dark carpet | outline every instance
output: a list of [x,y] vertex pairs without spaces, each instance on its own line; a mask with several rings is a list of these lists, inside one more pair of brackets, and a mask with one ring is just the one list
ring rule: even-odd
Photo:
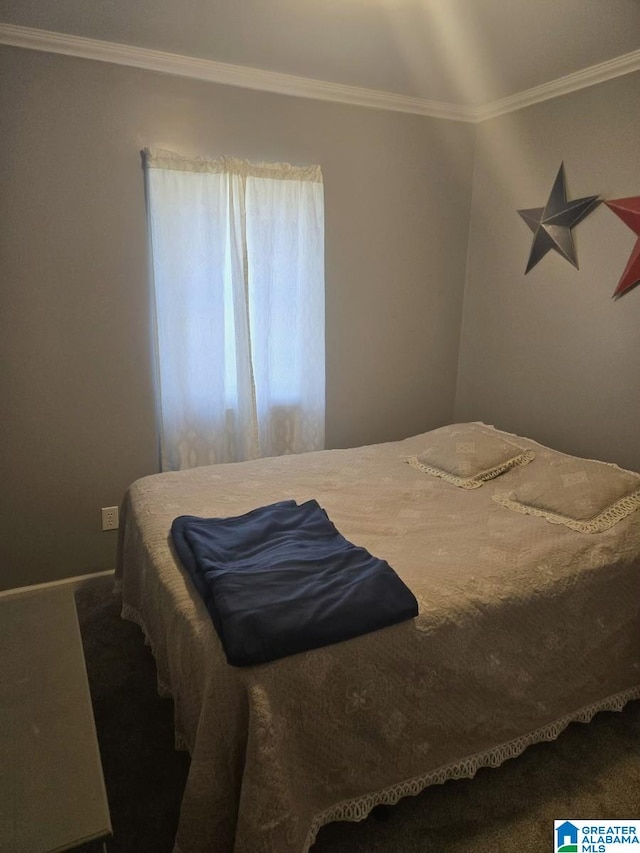
[[[510,853],[517,850],[545,853],[553,849],[553,819],[640,819],[640,701],[629,703],[622,713],[602,712],[588,725],[572,724],[555,742],[536,745],[496,769],[482,769],[474,779],[452,781],[433,787],[359,823],[336,823],[322,828],[311,853]],[[173,709],[171,700],[157,696],[154,660],[139,628],[119,617],[119,600],[111,594],[111,578],[103,578],[79,588],[76,597],[113,828],[113,838],[106,844],[110,853],[170,853],[177,825],[181,797],[189,765],[188,754],[173,750]]]

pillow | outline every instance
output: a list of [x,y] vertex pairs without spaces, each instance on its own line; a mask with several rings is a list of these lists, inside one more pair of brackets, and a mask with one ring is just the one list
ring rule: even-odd
[[454,429],[448,428],[437,430],[430,434],[430,446],[418,456],[409,457],[405,460],[414,468],[441,478],[448,482],[465,489],[479,488],[484,482],[494,478],[516,466],[524,465],[534,458],[533,451],[515,445],[497,432],[494,434],[469,426]]
[[551,523],[563,525],[578,532],[595,533],[609,529],[640,507],[640,475],[621,469],[617,466],[606,463],[570,457],[531,470],[531,478],[523,482],[511,493],[494,495],[493,499],[504,506],[522,513],[542,517]]

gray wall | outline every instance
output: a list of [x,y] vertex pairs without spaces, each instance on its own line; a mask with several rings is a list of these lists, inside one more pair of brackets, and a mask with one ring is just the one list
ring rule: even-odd
[[3,123],[0,152],[0,396],[4,407],[0,438],[2,451],[0,589],[107,569],[114,566],[115,534],[100,532],[99,507],[119,503],[128,482],[158,470],[149,344],[146,228],[139,151],[145,145],[167,147],[182,153],[321,164],[325,182],[326,239],[327,446],[345,446],[395,439],[449,422],[453,413],[471,189],[474,128],[463,124],[241,90],[90,61],[0,47],[0,115]]
[[533,236],[515,210],[544,206],[561,161],[565,164],[569,200],[597,193],[606,199],[640,195],[640,74],[633,74],[481,124],[477,131],[472,210],[455,416],[456,420],[481,420],[579,455],[600,458],[640,471],[640,286],[615,301],[611,299],[637,237],[603,204],[573,230],[580,270],[575,269],[555,252],[549,253],[527,276],[523,275]]

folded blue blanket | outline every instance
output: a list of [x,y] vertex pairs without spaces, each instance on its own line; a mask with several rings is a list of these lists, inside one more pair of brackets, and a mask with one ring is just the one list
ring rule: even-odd
[[300,652],[335,643],[415,617],[418,611],[416,598],[388,564],[349,542],[342,536],[316,501],[310,500],[300,505],[288,500],[255,509],[241,516],[228,518],[177,517],[172,524],[171,535],[176,552],[206,604],[230,664],[240,666],[263,663]]

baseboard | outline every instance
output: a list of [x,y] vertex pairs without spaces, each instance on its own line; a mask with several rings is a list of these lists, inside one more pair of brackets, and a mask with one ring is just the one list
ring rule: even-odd
[[68,586],[74,591],[85,583],[101,577],[114,576],[114,569],[102,571],[48,582],[0,591],[0,599],[7,597],[35,593],[44,590],[64,586]]

